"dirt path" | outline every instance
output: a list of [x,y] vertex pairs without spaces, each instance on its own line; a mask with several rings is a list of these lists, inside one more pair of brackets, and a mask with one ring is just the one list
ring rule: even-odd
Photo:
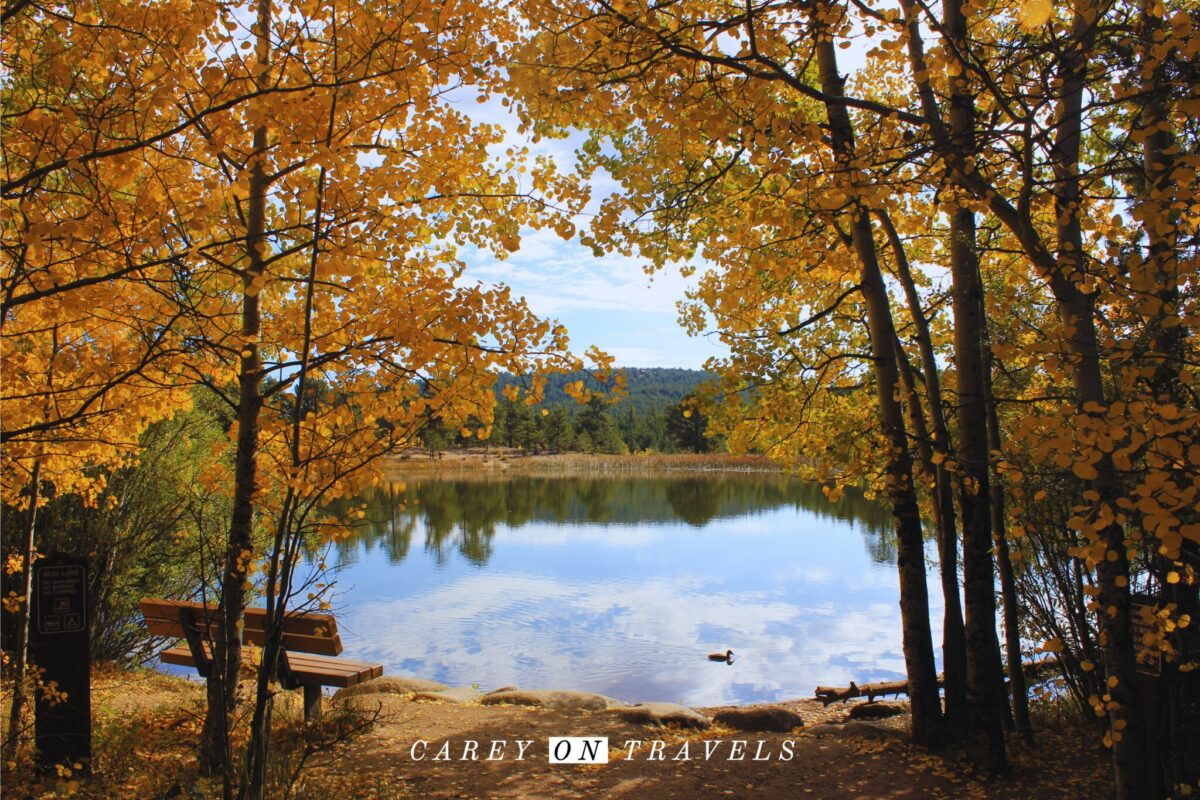
[[[625,722],[608,713],[576,713],[512,707],[461,706],[409,701],[392,696],[367,695],[381,707],[382,720],[372,733],[345,748],[312,775],[323,783],[356,798],[432,797],[441,800],[476,798],[634,798],[650,800],[693,800],[697,798],[1011,798],[1105,798],[1108,775],[1103,755],[1074,736],[1045,732],[1038,748],[1014,747],[1014,771],[1003,780],[974,779],[964,765],[909,746],[900,735],[865,738],[799,731],[788,733],[750,733],[716,726],[705,731],[653,728]],[[565,765],[548,763],[548,739],[553,736],[609,737],[609,762],[605,765]],[[801,713],[810,729],[822,720],[845,718],[844,707],[824,708],[811,700],[785,704]],[[486,760],[493,742],[504,742],[503,759]],[[880,725],[902,731],[908,718],[901,716]],[[517,740],[529,742],[522,761],[517,759]],[[719,709],[698,709],[709,716]]]
[[[312,756],[291,796],[296,800],[411,800],[629,798],[639,800],[699,800],[703,798],[826,798],[833,800],[892,798],[1051,799],[1102,800],[1110,795],[1111,780],[1106,751],[1098,748],[1087,730],[1042,728],[1035,746],[1012,743],[1012,772],[1000,780],[974,777],[961,756],[933,754],[906,744],[907,715],[859,726],[856,734],[822,722],[844,720],[849,706],[824,707],[811,699],[778,704],[803,717],[804,725],[786,733],[741,732],[717,723],[705,730],[653,727],[621,719],[614,711],[580,712],[522,706],[414,701],[412,695],[372,693],[328,702],[322,727],[334,731],[354,717],[342,708],[381,715],[370,729]],[[184,798],[204,800],[221,796],[216,782],[198,777],[195,756],[203,712],[203,684],[147,671],[104,670],[93,677],[94,775],[90,780],[42,778],[30,771],[28,751],[19,764],[6,765],[1,779],[6,798]],[[553,765],[548,758],[550,736],[608,737],[608,764]],[[301,733],[299,697],[283,693],[275,742],[277,767],[282,775],[295,766],[293,740]],[[695,709],[710,719],[728,707]]]

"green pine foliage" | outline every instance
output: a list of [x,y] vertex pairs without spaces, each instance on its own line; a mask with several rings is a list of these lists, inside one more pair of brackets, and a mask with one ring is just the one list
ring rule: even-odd
[[[545,389],[542,403],[534,406],[505,398],[502,390],[511,385],[524,386],[520,377],[509,374],[502,375],[496,385],[497,401],[491,438],[486,442],[493,446],[518,448],[527,452],[574,452],[616,454],[646,452],[710,452],[721,448],[720,443],[704,437],[706,420],[697,410],[687,416],[688,425],[671,427],[671,419],[684,419],[685,410],[693,409],[689,402],[698,386],[713,377],[704,371],[678,368],[627,368],[622,370],[626,378],[626,395],[612,404],[599,395],[582,406],[566,394],[564,387],[570,382],[583,381],[585,387],[603,393],[606,388],[585,372],[552,376]],[[479,439],[457,437],[451,444],[462,447],[480,445]]]
[[[698,385],[716,377],[703,371],[679,368],[620,368],[626,379],[626,396],[612,407],[619,412],[631,407],[639,415],[674,404],[693,392]],[[586,371],[550,376],[543,395],[543,406],[548,408],[560,405],[576,406],[574,402],[564,391],[565,386],[576,381],[583,381],[585,387],[594,391],[605,391],[606,387],[596,381]],[[514,385],[523,386],[520,377],[509,374],[502,374],[497,382],[496,389],[498,397],[505,386]]]

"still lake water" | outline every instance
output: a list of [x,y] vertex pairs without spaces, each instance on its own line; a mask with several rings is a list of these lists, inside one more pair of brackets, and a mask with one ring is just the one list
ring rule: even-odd
[[[428,481],[369,495],[365,524],[327,560],[338,565],[334,603],[347,658],[383,662],[386,674],[408,674],[456,685],[477,684],[486,690],[506,685],[592,691],[629,701],[657,700],[697,705],[756,702],[811,696],[815,687],[904,677],[896,571],[888,510],[849,495],[831,504],[815,486],[777,475],[693,473],[661,477],[533,478]],[[707,653],[730,649],[736,654],[732,664],[709,662]]]

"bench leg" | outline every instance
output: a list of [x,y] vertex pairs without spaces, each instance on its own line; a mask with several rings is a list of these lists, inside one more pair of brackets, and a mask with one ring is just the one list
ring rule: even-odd
[[320,717],[321,711],[322,689],[320,686],[312,685],[304,685],[303,689],[304,703],[304,713],[306,722],[311,722]]

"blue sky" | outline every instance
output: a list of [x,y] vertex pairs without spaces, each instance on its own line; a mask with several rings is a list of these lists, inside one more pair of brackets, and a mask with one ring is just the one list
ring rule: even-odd
[[598,258],[576,241],[564,241],[551,231],[529,231],[522,240],[521,249],[503,261],[477,251],[462,254],[468,266],[467,277],[490,283],[505,283],[526,300],[532,310],[541,316],[560,320],[570,331],[573,351],[580,352],[593,343],[613,356],[618,367],[677,367],[700,368],[706,359],[725,352],[713,336],[689,337],[679,324],[676,305],[696,278],[684,279],[676,268],[660,271],[652,276],[645,273],[642,260],[613,254]]
[[[551,231],[525,231],[520,250],[501,261],[488,253],[467,249],[459,254],[467,265],[466,280],[508,284],[539,316],[556,319],[567,326],[575,353],[594,344],[614,356],[616,367],[702,367],[707,359],[729,353],[712,331],[713,319],[708,334],[690,338],[678,322],[678,305],[705,267],[701,262],[692,278],[681,277],[677,266],[648,275],[641,259],[609,254],[598,258],[576,240],[564,241]],[[509,147],[528,147],[531,156],[550,155],[564,174],[573,170],[582,133],[558,140],[542,140],[536,143],[517,133],[518,120],[496,97],[479,104],[475,92],[465,88],[454,91],[453,105],[475,120],[502,126],[508,131],[505,141],[492,150],[498,156]],[[855,39],[851,48],[839,54],[842,72],[855,73],[865,62],[866,43]],[[609,178],[593,181],[590,211],[594,211],[602,199],[620,188]],[[576,229],[583,231],[589,226],[588,214],[575,218]]]
[[[501,261],[489,253],[466,247],[458,255],[468,265],[464,280],[511,286],[515,295],[524,297],[534,313],[564,323],[570,334],[573,351],[580,353],[593,344],[615,357],[615,365],[623,367],[674,367],[701,368],[706,359],[728,353],[713,335],[689,337],[679,324],[677,305],[698,277],[683,278],[677,268],[667,268],[649,276],[644,270],[645,260],[613,254],[596,257],[590,248],[582,247],[577,240],[565,241],[551,231],[526,230],[519,250]],[[498,155],[509,147],[528,147],[531,155],[553,156],[560,170],[567,173],[575,167],[575,150],[583,140],[581,135],[535,143],[517,133],[518,121],[496,98],[479,105],[474,95],[464,90],[454,105],[477,121],[503,126],[509,133],[504,142],[493,149]],[[609,179],[593,182],[591,211],[617,186]],[[588,214],[575,218],[576,229],[583,231],[589,224]]]

